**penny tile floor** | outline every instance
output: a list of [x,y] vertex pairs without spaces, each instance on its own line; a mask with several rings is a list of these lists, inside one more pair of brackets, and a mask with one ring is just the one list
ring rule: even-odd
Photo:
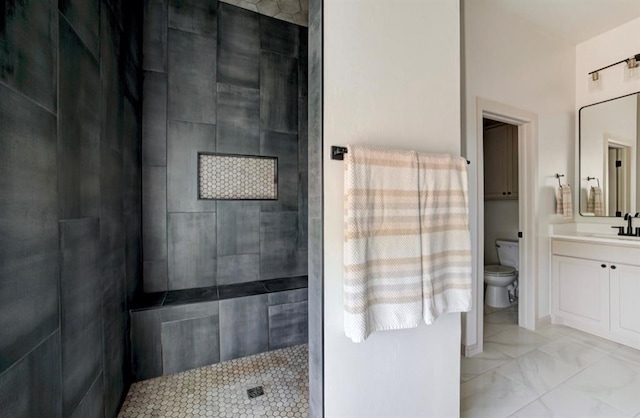
[[[283,417],[300,418],[308,416],[308,345],[299,345],[204,367],[172,375],[160,377],[135,383],[131,387],[119,415],[120,418],[175,417],[215,417],[224,418],[247,417]],[[247,390],[260,386],[264,389],[263,395],[250,399]]]

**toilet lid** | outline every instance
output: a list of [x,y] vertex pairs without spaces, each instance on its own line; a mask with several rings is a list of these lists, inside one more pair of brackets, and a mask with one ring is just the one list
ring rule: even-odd
[[484,267],[484,273],[489,275],[501,277],[502,276],[508,276],[512,275],[517,271],[512,267],[500,265],[488,265]]

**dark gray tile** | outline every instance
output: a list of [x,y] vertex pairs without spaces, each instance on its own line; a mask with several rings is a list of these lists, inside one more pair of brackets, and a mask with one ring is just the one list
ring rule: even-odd
[[103,393],[104,387],[102,374],[100,374],[94,381],[92,385],[76,409],[71,416],[73,418],[97,418],[104,417],[104,398]]
[[144,71],[144,95],[142,113],[142,145],[143,149],[142,160],[143,165],[158,166],[166,166],[166,160],[167,144],[166,146],[167,134],[167,75],[163,73]]
[[56,110],[57,89],[56,91],[57,77],[58,13],[55,1],[47,0],[3,1],[0,11],[2,18],[0,27],[0,80],[9,86],[23,93],[53,112]]
[[215,213],[170,213],[168,219],[168,242],[169,290],[173,290],[197,287],[206,287],[215,285],[216,261],[216,217]]
[[235,284],[223,285],[219,286],[218,288],[219,300],[238,298],[249,296],[266,294],[267,291],[263,283],[259,281],[252,282],[248,282]]
[[168,290],[168,264],[166,259],[162,260],[148,261],[143,261],[143,292],[156,292]]
[[162,375],[162,365],[161,342],[160,326],[162,315],[162,309],[150,309],[147,310],[131,312],[131,330],[132,352],[132,373],[136,381],[148,379]]
[[217,274],[216,281],[219,285],[223,285],[248,282],[259,280],[259,263],[260,259],[259,254],[243,254],[237,255],[218,256],[217,263]]
[[[126,386],[125,377],[129,367],[126,353],[127,315],[125,310],[124,285],[124,275],[103,278],[107,286],[103,293],[103,339],[104,343],[103,358],[104,401],[105,407],[105,416],[116,416]],[[119,263],[124,263],[122,258]]]
[[172,29],[169,30],[168,47],[169,70],[168,75],[168,111],[169,119],[202,123],[216,124],[216,39]]
[[[48,338],[12,368],[0,376],[0,410],[3,416],[10,417],[62,417],[62,392],[60,382],[60,335],[56,332]],[[3,324],[7,317],[3,316]]]
[[176,373],[216,363],[220,361],[219,342],[219,333],[218,314],[210,316],[162,323],[161,330],[163,369],[163,375]]
[[113,13],[106,2],[102,2],[100,15],[101,25],[100,70],[100,80],[102,88],[101,97],[102,122],[101,127],[101,141],[109,146],[112,150],[121,152],[122,146],[124,85],[121,75],[119,64],[119,56],[121,49],[121,32]]
[[198,200],[198,152],[215,152],[216,126],[212,125],[185,122],[169,121],[167,173],[168,193],[167,206],[169,212],[198,212],[205,211],[216,212],[216,202],[212,200]]
[[259,244],[260,234],[260,202],[242,201],[218,201],[217,206],[217,228],[218,238],[217,255],[255,254],[259,252],[260,248]]
[[60,219],[87,217],[99,217],[100,205],[99,178],[100,158],[100,69],[96,61],[64,19],[60,19],[60,46],[59,87],[60,91],[58,121],[58,163],[59,215]]
[[140,119],[135,107],[129,100],[125,98],[124,115],[123,152],[123,210],[125,234],[125,261],[126,265],[125,272],[126,282],[127,308],[133,298],[142,288],[142,181]]
[[218,291],[217,286],[212,286],[210,287],[193,288],[180,290],[174,290],[167,292],[162,305],[166,307],[168,306],[181,305],[193,303],[216,301],[218,300]]
[[[306,289],[308,286],[308,278],[305,274],[304,276],[298,276],[282,278],[268,280],[262,281],[268,292],[279,292],[288,291],[296,289]],[[273,304],[272,302],[269,303]]]
[[[160,260],[166,259],[167,255],[167,180],[165,167],[156,167],[144,166],[142,170],[142,205],[143,215],[142,219],[143,257],[145,261]],[[153,288],[157,290],[163,290],[156,287]]]
[[218,51],[218,82],[259,89],[260,63],[260,43],[259,14],[231,5],[220,3],[219,8]]
[[145,293],[140,293],[133,302],[131,308],[132,311],[147,310],[145,309],[159,308],[161,307],[167,295],[166,290],[161,292]]
[[308,306],[307,301],[298,302],[271,306],[268,307],[269,323],[269,348],[270,350],[296,345],[308,343]]
[[268,327],[267,304],[267,294],[223,300],[219,301],[220,311],[220,357],[221,361],[229,360],[263,352],[268,350]]
[[298,60],[273,53],[262,52],[260,62],[260,95],[261,129],[266,130],[296,134],[298,130]]
[[100,18],[100,4],[99,0],[58,0],[58,7],[60,11],[71,25],[82,41],[84,43],[96,60],[99,59],[99,52],[100,44],[99,40]]
[[[125,236],[124,232],[123,201],[123,158],[121,153],[115,151],[105,143],[101,143],[100,186],[101,198],[100,225],[101,247],[103,261],[114,251],[120,251],[119,257],[124,255]],[[117,276],[121,276],[125,273],[118,270]],[[118,266],[119,269],[123,266]]]
[[287,22],[267,16],[260,15],[260,40],[262,50],[290,57],[297,57],[299,53],[298,47],[299,43],[299,26],[295,24]]
[[164,307],[161,311],[161,322],[179,321],[182,320],[218,315],[218,301],[208,301],[210,302],[195,303],[176,306]]
[[163,72],[167,72],[167,42],[168,20],[168,9],[167,0],[150,0],[145,2],[144,18],[143,51],[143,69],[147,70]]
[[56,118],[24,97],[0,84],[0,123],[2,133],[0,137],[0,227],[0,316],[3,324],[0,328],[0,374],[58,328],[58,210],[58,203],[56,163]]
[[98,218],[86,218],[77,220],[60,221],[59,226],[61,319],[60,317],[62,347],[63,405],[65,415],[70,415],[77,408],[99,373],[102,365],[102,289],[100,257],[100,222]]
[[268,131],[263,129],[261,135],[261,155],[272,156],[278,157],[278,199],[275,201],[266,201],[262,202],[261,207],[262,211],[294,211],[298,210],[298,194],[299,190],[298,165],[298,143],[296,134],[291,134]]
[[298,57],[299,61],[298,72],[298,86],[299,88],[298,93],[299,97],[304,98],[308,97],[308,28],[303,27],[299,27],[299,53]]
[[297,248],[301,250],[307,250],[308,246],[308,177],[307,173],[300,173],[298,183],[298,215],[299,219],[298,224]]
[[308,101],[306,97],[299,97],[298,102],[298,167],[300,173],[308,173],[308,149],[309,151],[308,142]]
[[215,37],[217,32],[217,12],[218,0],[169,0],[169,27],[180,30]]
[[305,287],[294,290],[290,290],[273,292],[268,294],[268,303],[271,307],[271,305],[278,305],[290,303],[294,303],[308,300],[308,289]]
[[218,91],[216,148],[218,152],[237,154],[259,155],[260,151],[260,95],[259,90],[218,83]]
[[298,276],[307,274],[307,259],[308,255],[307,251],[300,250],[291,252],[287,251],[280,253],[266,252],[261,254],[261,280]]
[[260,218],[260,251],[261,255],[268,254],[274,254],[291,253],[295,252],[297,244],[297,237],[298,221],[297,212],[291,211],[289,212],[262,212]]

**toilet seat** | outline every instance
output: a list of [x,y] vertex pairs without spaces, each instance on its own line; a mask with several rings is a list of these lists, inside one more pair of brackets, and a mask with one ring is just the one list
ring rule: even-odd
[[488,265],[484,267],[484,274],[489,276],[498,277],[507,277],[512,276],[516,274],[516,270],[512,267],[500,265]]

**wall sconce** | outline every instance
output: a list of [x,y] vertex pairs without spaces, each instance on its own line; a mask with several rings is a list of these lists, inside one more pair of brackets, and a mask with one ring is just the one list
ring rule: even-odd
[[637,78],[640,73],[640,70],[637,69],[640,65],[640,54],[635,55],[626,60],[627,66],[626,66],[624,75],[625,81]]
[[640,65],[640,54],[636,54],[631,57],[606,66],[593,71],[589,73],[591,79],[590,86],[590,90],[598,89],[601,85],[601,77],[599,72],[622,63],[626,63],[626,67],[624,71],[624,77],[625,81],[637,77],[640,72],[638,68]]

